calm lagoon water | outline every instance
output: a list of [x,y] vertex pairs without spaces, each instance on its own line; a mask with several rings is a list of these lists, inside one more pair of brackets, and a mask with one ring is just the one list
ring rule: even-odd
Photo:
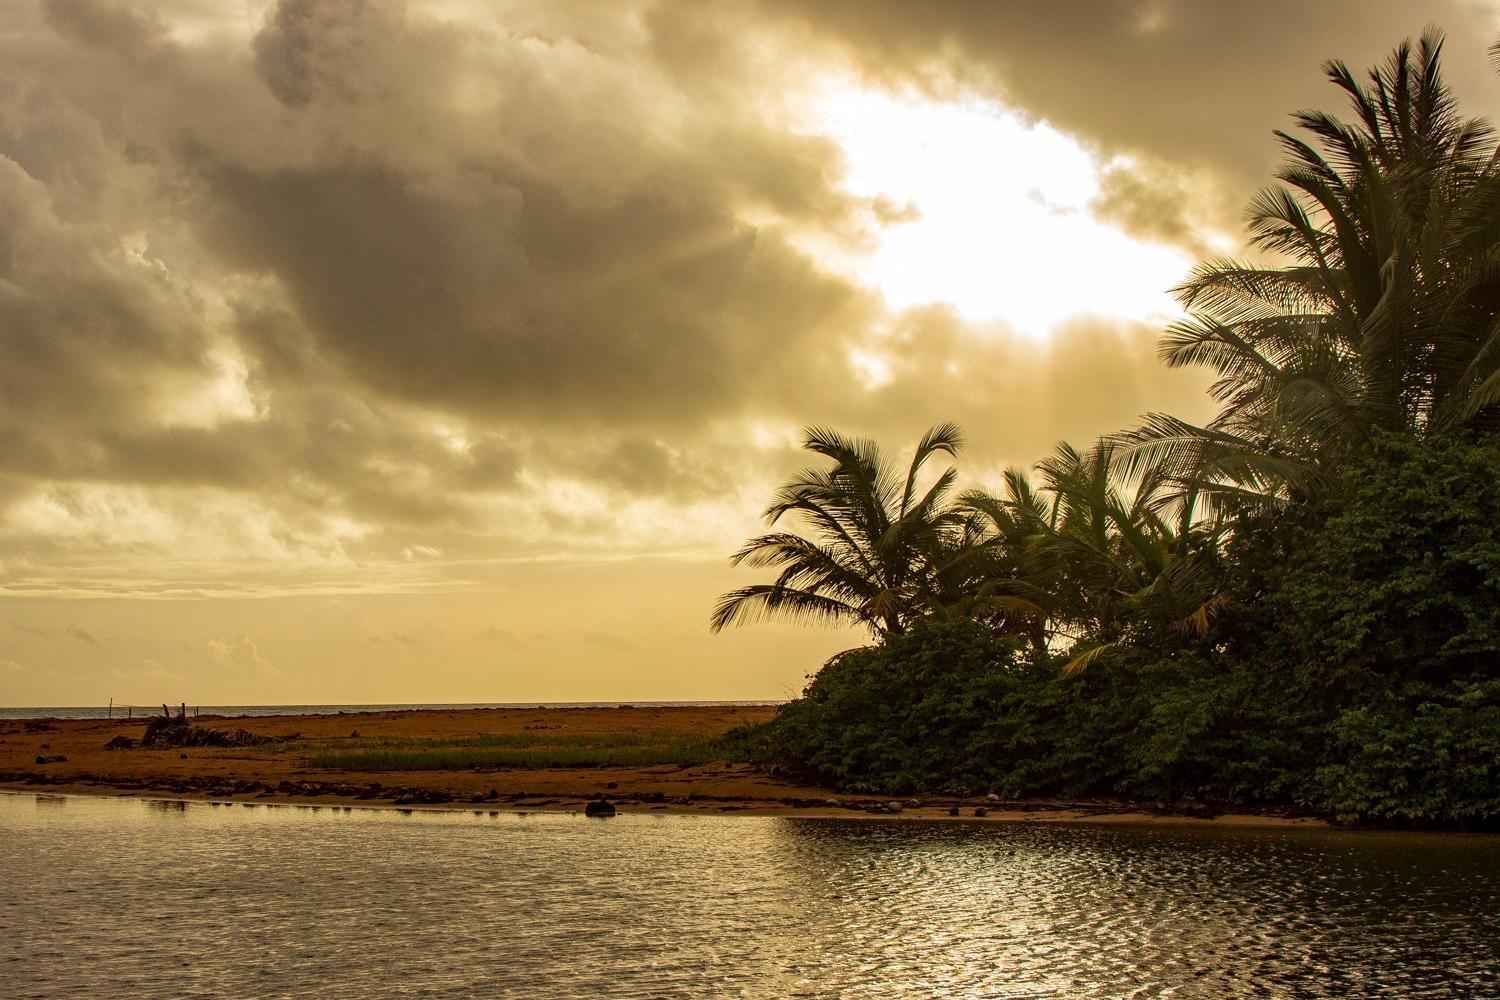
[[134,997],[784,996],[1193,997],[1254,996],[1500,996],[1500,838],[1293,831],[1188,832],[1138,828],[633,815],[600,822],[577,816],[254,807],[0,793],[0,992],[9,997],[129,996]]

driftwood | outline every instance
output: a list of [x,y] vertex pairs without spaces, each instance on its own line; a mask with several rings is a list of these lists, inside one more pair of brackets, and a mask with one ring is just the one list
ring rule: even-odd
[[167,747],[244,747],[286,742],[300,738],[300,734],[285,736],[272,736],[252,733],[243,729],[215,729],[189,724],[184,708],[176,717],[163,705],[164,716],[151,720],[139,742],[142,747],[158,748]]

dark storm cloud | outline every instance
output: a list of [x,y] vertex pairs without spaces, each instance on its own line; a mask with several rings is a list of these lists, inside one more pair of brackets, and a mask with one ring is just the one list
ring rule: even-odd
[[141,58],[158,52],[167,33],[165,27],[152,11],[121,4],[100,3],[95,0],[45,0],[43,10],[48,23],[61,34],[82,44],[111,51],[130,58]]
[[[438,23],[377,0],[279,3],[238,62],[219,49],[174,45],[157,22],[101,0],[52,0],[45,7],[51,27],[68,43],[52,70],[81,74],[70,97],[124,127],[113,101],[125,96],[137,154],[164,159],[155,181],[181,184],[194,232],[227,268],[274,276],[314,341],[352,374],[383,393],[446,408],[530,418],[650,416],[671,420],[731,405],[752,386],[798,379],[799,369],[778,360],[808,351],[848,305],[851,293],[772,233],[741,222],[740,210],[758,201],[795,216],[848,209],[828,188],[838,154],[829,142],[789,138],[739,107],[716,105],[651,79],[649,66],[609,59],[564,37],[539,45],[531,34],[501,34]],[[275,361],[286,351],[281,329],[264,351]],[[194,102],[184,96],[207,91],[231,105]],[[252,348],[264,325],[243,331]]]
[[211,183],[222,199],[208,232],[210,242],[241,267],[272,270],[286,285],[304,318],[320,333],[323,345],[365,382],[393,396],[478,413],[537,418],[680,417],[731,405],[745,390],[777,375],[777,358],[808,349],[805,342],[848,301],[848,289],[818,274],[783,244],[738,224],[718,206],[666,185],[660,192],[633,193],[605,209],[578,205],[540,179],[521,187],[484,175],[415,178],[358,166],[252,175],[238,170],[216,172]]
[[[441,23],[389,2],[277,3],[250,38],[222,28],[185,41],[167,18],[205,12],[189,3],[165,7],[163,16],[104,0],[47,0],[10,11],[0,95],[0,319],[4,324],[0,417],[11,499],[37,493],[45,510],[81,518],[99,504],[67,485],[231,490],[254,498],[294,526],[336,511],[402,535],[401,525],[479,531],[481,515],[467,497],[517,489],[523,471],[568,476],[632,494],[699,493],[716,477],[658,439],[808,395],[844,365],[841,339],[871,304],[793,249],[779,232],[745,223],[745,211],[838,224],[853,202],[834,191],[839,153],[827,140],[787,135],[759,117],[757,101],[709,100],[652,69],[630,22],[544,10],[541,24],[478,26]],[[70,543],[43,527],[20,547],[34,554]],[[231,399],[198,399],[218,378]],[[441,422],[460,429],[451,448],[434,428]]]
[[41,468],[64,474],[92,462],[88,441],[69,442],[49,435],[49,428],[75,429],[81,423],[98,427],[129,425],[155,402],[145,389],[163,378],[208,376],[206,357],[209,344],[182,289],[130,256],[117,235],[92,224],[62,218],[45,182],[27,173],[16,159],[0,158],[0,326],[4,332],[4,366],[0,370],[0,429],[11,468]]
[[[1358,72],[1380,60],[1404,37],[1414,37],[1432,22],[1446,29],[1449,45],[1448,72],[1472,114],[1500,108],[1482,53],[1500,30],[1494,7],[1462,0],[1439,0],[1419,5],[1401,0],[1340,0],[1243,3],[1182,0],[1073,0],[1045,3],[875,0],[759,0],[763,14],[837,43],[874,79],[941,84],[952,80],[989,92],[1112,153],[1144,156],[1147,176],[1177,184],[1184,169],[1204,169],[1223,182],[1216,195],[1222,223],[1230,223],[1256,187],[1264,184],[1281,157],[1271,130],[1287,127],[1291,111],[1310,106],[1343,111],[1338,94],[1325,82],[1318,67],[1329,58],[1343,59]],[[1177,228],[1170,208],[1158,206],[1142,220],[1147,235]]]
[[[206,239],[236,266],[274,273],[325,346],[363,380],[385,393],[471,412],[548,419],[678,418],[732,405],[747,389],[777,376],[776,358],[805,351],[850,296],[777,237],[740,222],[738,201],[753,195],[801,209],[807,184],[777,186],[757,174],[819,174],[835,153],[825,144],[787,145],[774,131],[743,120],[743,111],[633,82],[649,72],[579,47],[575,41],[477,33],[425,22],[396,5],[370,2],[314,4],[281,3],[254,42],[256,71],[285,108],[253,126],[306,144],[283,164],[246,161],[205,149],[202,173],[215,200],[204,227]],[[750,174],[722,170],[714,134],[693,125],[728,133],[752,151]],[[664,101],[691,121],[688,128],[655,120]],[[775,149],[781,170],[764,170],[764,147]],[[466,90],[476,95],[468,107],[456,106],[453,95]]]

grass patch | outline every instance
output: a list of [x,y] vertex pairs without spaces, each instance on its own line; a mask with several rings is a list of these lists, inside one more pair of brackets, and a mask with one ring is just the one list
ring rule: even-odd
[[355,771],[456,770],[496,768],[542,769],[549,768],[638,767],[668,764],[695,765],[725,758],[726,749],[718,739],[688,738],[658,733],[580,734],[530,733],[415,740],[379,740],[377,745],[346,749],[323,749],[310,756],[315,767]]
[[359,750],[390,749],[411,750],[474,749],[533,749],[541,747],[564,747],[568,748],[605,747],[621,748],[628,747],[659,746],[690,741],[708,742],[699,738],[689,738],[680,733],[653,730],[601,733],[575,733],[552,730],[541,730],[502,734],[477,734],[448,737],[401,738],[397,737],[358,738]]

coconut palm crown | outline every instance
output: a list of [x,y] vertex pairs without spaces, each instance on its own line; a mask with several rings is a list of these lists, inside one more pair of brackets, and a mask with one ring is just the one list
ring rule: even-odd
[[1423,434],[1495,431],[1500,423],[1500,170],[1489,123],[1461,116],[1441,71],[1442,35],[1429,30],[1415,47],[1405,42],[1363,83],[1340,61],[1326,64],[1326,74],[1351,102],[1351,123],[1318,111],[1299,112],[1294,121],[1310,138],[1278,132],[1289,159],[1277,176],[1282,183],[1261,193],[1246,211],[1252,242],[1272,263],[1214,260],[1201,265],[1177,291],[1191,317],[1169,329],[1159,351],[1170,366],[1208,366],[1219,376],[1212,390],[1221,412],[1204,428],[1156,413],[1139,430],[1115,437],[1132,451],[1135,468],[1158,464],[1210,495],[1265,496],[1314,493],[1331,480],[1341,462],[1383,429]]
[[962,556],[952,542],[962,535],[964,516],[949,499],[958,473],[950,467],[924,486],[922,470],[939,451],[954,456],[962,446],[962,432],[949,422],[931,428],[921,439],[904,474],[888,462],[874,441],[848,438],[822,426],[807,428],[803,448],[831,462],[831,466],[805,468],[778,489],[763,516],[773,528],[790,516],[800,517],[809,535],[779,530],[750,539],[732,558],[733,565],[779,569],[775,582],[746,586],[722,595],[711,618],[712,631],[767,616],[867,626],[877,638],[898,634],[942,603],[951,562]]

